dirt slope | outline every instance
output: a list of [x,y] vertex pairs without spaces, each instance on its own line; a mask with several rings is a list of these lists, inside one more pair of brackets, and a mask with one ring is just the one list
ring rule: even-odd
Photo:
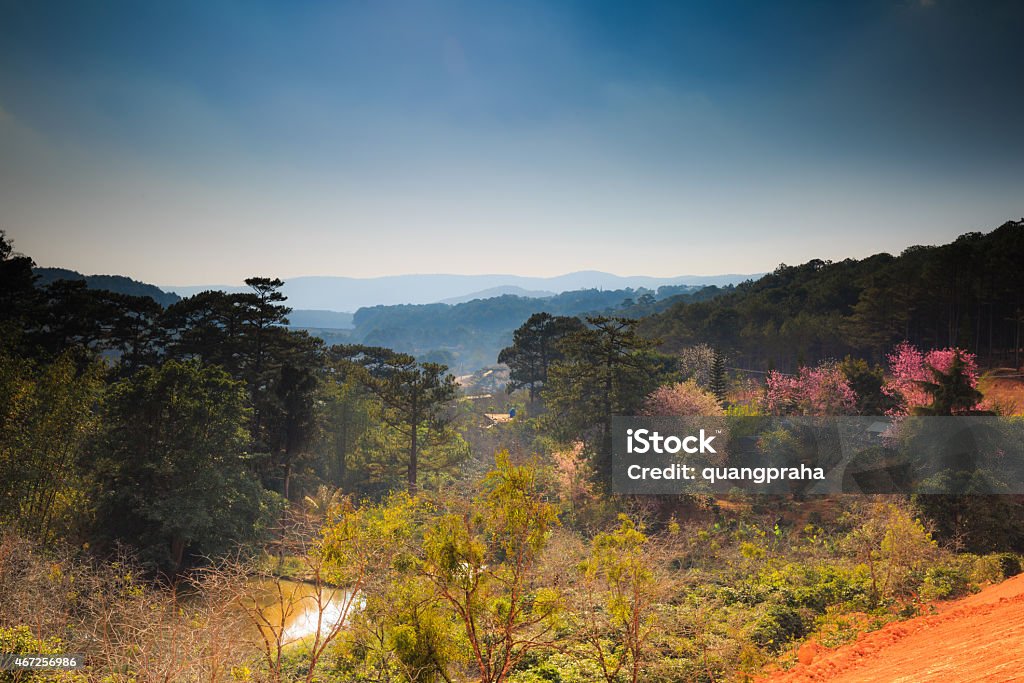
[[905,683],[944,682],[967,683],[976,681],[997,682],[1024,681],[1024,573],[986,589],[975,595],[938,606],[938,613],[888,625],[876,632],[864,634],[855,642],[833,650],[814,650],[812,645],[801,649],[801,664],[786,672],[778,672],[763,681],[786,683],[832,681],[839,683]]

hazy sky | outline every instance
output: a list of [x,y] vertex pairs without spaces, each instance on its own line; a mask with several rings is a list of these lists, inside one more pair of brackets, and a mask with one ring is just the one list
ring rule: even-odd
[[60,265],[88,273],[120,273],[160,284],[236,283],[249,274],[366,276],[419,272],[553,274],[584,269],[655,275],[762,271],[816,257],[838,259],[942,241],[1024,216],[1024,2],[681,2],[308,2],[0,1],[0,227],[41,265]]

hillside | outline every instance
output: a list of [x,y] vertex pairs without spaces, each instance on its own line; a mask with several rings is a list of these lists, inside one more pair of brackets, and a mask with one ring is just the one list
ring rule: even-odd
[[119,275],[84,275],[73,270],[61,268],[42,268],[38,267],[33,269],[33,273],[37,276],[36,285],[42,287],[59,280],[84,280],[88,288],[98,290],[106,290],[121,294],[136,296],[148,296],[164,307],[180,301],[181,297],[176,294],[165,291],[153,285],[137,281],[128,277]]
[[1019,367],[1024,310],[1024,221],[1009,221],[988,234],[971,232],[944,246],[911,246],[897,256],[882,253],[861,260],[849,259],[838,262],[814,260],[799,266],[780,265],[775,271],[756,281],[741,283],[732,293],[704,302],[681,302],[644,320],[642,329],[648,336],[660,338],[669,352],[694,343],[708,343],[726,352],[736,365],[762,370],[772,367],[791,370],[800,364],[852,354],[879,362],[890,347],[904,339],[924,348],[958,346],[974,352],[985,365]]
[[529,297],[506,295],[454,304],[439,303],[422,305],[375,306],[358,309],[353,318],[352,340],[371,345],[384,346],[447,364],[460,372],[471,372],[494,363],[500,350],[511,343],[513,331],[531,315],[542,311],[557,315],[608,314],[639,317],[664,309],[674,302],[707,300],[730,290],[713,286],[701,288],[685,285],[661,286],[657,291],[628,289],[604,290],[591,289],[571,291],[548,297]]
[[[477,298],[492,298],[498,294],[511,293],[523,296],[534,296],[539,293],[561,293],[569,291],[595,289],[602,290],[647,289],[654,290],[664,286],[684,286],[690,288],[711,285],[723,287],[736,284],[761,275],[733,274],[700,276],[688,275],[671,277],[623,276],[597,271],[581,271],[552,277],[532,277],[504,274],[471,275],[453,274],[416,274],[363,278],[328,276],[305,276],[287,277],[283,291],[293,308],[341,311],[354,311],[362,307],[439,303],[457,303]],[[164,287],[183,297],[211,289],[233,293],[243,291],[245,287],[224,285],[189,285]]]
[[937,613],[891,624],[875,632],[864,634],[855,642],[832,651],[823,650],[813,654],[813,645],[801,648],[803,662],[792,669],[763,679],[763,683],[797,683],[830,681],[836,683],[887,683],[903,681],[918,683],[956,681],[963,683],[986,681],[1014,681],[1024,679],[1024,575],[1018,575],[969,597],[937,606]]

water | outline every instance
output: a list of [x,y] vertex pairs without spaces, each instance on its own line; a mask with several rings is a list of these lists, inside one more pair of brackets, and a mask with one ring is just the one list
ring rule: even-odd
[[317,597],[317,586],[308,583],[286,580],[279,581],[262,579],[253,581],[257,586],[258,602],[262,616],[271,626],[260,626],[274,641],[277,633],[281,633],[281,643],[288,645],[316,635],[319,622],[320,634],[324,635],[343,625],[352,612],[362,607],[360,599],[350,599],[350,593],[344,589],[321,587],[319,601]]

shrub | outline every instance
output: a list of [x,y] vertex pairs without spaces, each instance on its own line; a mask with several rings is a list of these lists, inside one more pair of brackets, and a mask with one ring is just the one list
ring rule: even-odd
[[926,571],[920,594],[924,600],[949,599],[963,595],[969,592],[970,565],[959,557],[951,562],[929,567]]
[[1022,572],[1020,557],[1012,553],[1001,553],[998,556],[1003,578],[1009,578],[1017,575]]
[[774,653],[779,651],[787,642],[803,637],[807,632],[807,628],[801,613],[795,608],[780,604],[771,604],[755,624],[751,637],[754,642],[760,647]]
[[[61,640],[56,638],[41,639],[34,636],[28,626],[20,625],[12,628],[6,628],[0,627],[0,653],[13,654],[61,655],[66,654],[64,646]],[[40,680],[55,681],[62,683],[85,683],[87,679],[81,673],[70,671],[46,672],[6,671],[0,671],[0,683]]]
[[998,555],[987,555],[974,558],[972,565],[970,578],[972,583],[977,585],[1000,582],[1004,579],[1003,569]]

